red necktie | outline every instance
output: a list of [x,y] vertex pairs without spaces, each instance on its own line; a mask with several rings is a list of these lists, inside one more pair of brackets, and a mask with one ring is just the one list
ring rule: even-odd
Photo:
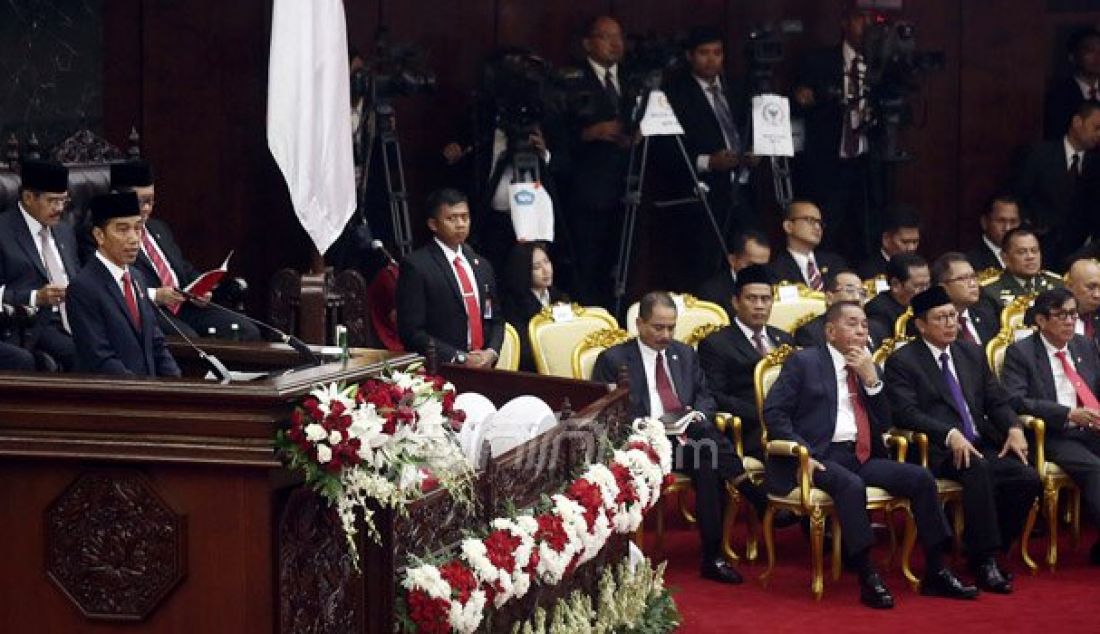
[[656,360],[655,375],[656,388],[662,404],[662,406],[666,413],[678,411],[683,407],[681,402],[675,392],[665,367],[664,362],[663,352],[658,352]]
[[[178,280],[165,260],[160,254],[149,235],[148,230],[144,230],[142,236],[143,248],[152,263],[162,285],[174,288],[178,288]],[[167,307],[174,314],[178,314],[182,304],[178,303]]]
[[478,303],[471,280],[468,274],[462,257],[456,256],[454,264],[459,281],[468,320],[468,333],[471,350],[481,350],[483,346],[483,327]]
[[817,291],[823,290],[824,284],[820,273],[817,268],[812,256],[808,259],[807,266],[807,270],[808,284],[811,289]]
[[1100,404],[1095,396],[1069,362],[1064,351],[1059,351],[1054,354],[1060,360],[1064,372],[1076,391],[1078,401],[1078,405],[1091,409],[1100,409]]
[[963,339],[972,343],[978,344],[978,343],[968,327],[968,320],[964,314],[959,313],[958,318],[958,322],[961,336]]
[[121,277],[125,299],[132,321],[137,328],[141,329],[141,318],[136,299],[130,275],[128,271],[124,271]]
[[852,369],[847,368],[847,383],[849,395],[857,429],[856,450],[857,459],[862,463],[866,462],[871,456],[871,436],[869,420],[865,407],[862,401],[857,375]]

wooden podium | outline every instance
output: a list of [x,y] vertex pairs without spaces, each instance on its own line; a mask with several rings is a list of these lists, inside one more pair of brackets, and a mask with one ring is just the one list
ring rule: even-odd
[[[535,394],[557,408],[566,398],[577,413],[555,430],[491,462],[478,475],[476,510],[462,513],[441,490],[414,505],[407,516],[379,515],[382,546],[360,540],[362,575],[353,573],[334,515],[280,463],[273,450],[274,433],[298,399],[319,383],[362,380],[385,367],[405,367],[419,357],[360,350],[350,361],[284,372],[299,363],[291,349],[275,344],[224,344],[208,348],[231,368],[276,371],[271,377],[256,382],[220,385],[193,378],[167,380],[0,373],[0,630],[15,632],[155,632],[190,633],[392,632],[395,578],[409,556],[445,548],[460,539],[462,529],[483,527],[511,501],[522,508],[565,480],[575,462],[585,458],[584,428],[621,424],[625,417],[625,390],[610,393],[600,384],[446,366],[440,371],[462,391],[476,390],[501,404],[513,395]],[[561,591],[593,582],[583,566]],[[195,360],[178,347],[176,355],[186,373]],[[553,451],[569,458],[541,464],[531,456],[549,456]],[[620,539],[605,556],[622,556]]]

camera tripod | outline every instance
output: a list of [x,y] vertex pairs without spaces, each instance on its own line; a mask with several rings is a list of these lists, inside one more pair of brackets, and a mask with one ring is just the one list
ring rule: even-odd
[[[621,316],[626,292],[636,228],[638,210],[641,205],[651,137],[646,135],[640,144],[632,143],[628,164],[625,193],[623,198],[625,210],[624,220],[620,239],[618,257],[614,272],[615,315]],[[721,248],[722,256],[726,254],[727,248],[723,232],[716,219],[707,197],[707,187],[699,178],[693,162],[684,145],[682,135],[672,135],[692,182],[692,196],[685,199],[655,203],[659,208],[697,202],[702,206],[704,214]],[[657,89],[651,87],[644,92],[631,122],[631,130],[638,130],[650,97]]]
[[403,257],[412,251],[412,229],[410,220],[408,198],[400,144],[396,129],[396,118],[394,108],[388,100],[373,101],[374,106],[370,106],[367,120],[362,132],[362,143],[367,147],[357,194],[358,208],[363,226],[367,226],[366,211],[366,196],[374,149],[377,140],[382,158],[387,197],[392,225],[394,246]]

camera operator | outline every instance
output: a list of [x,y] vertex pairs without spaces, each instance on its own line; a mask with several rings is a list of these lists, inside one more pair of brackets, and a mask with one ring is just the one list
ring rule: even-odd
[[476,241],[479,249],[498,270],[504,270],[508,253],[517,241],[512,222],[509,187],[512,183],[537,182],[548,192],[557,210],[555,185],[550,165],[563,162],[552,147],[559,144],[548,140],[560,138],[560,122],[552,103],[549,65],[530,51],[517,47],[507,47],[493,53],[484,65],[481,89],[473,107],[470,129],[458,136],[467,142],[452,141],[442,148],[443,159],[452,167],[465,170],[470,178],[478,230]]
[[[743,123],[747,122],[747,92],[724,75],[724,41],[721,31],[708,27],[698,27],[691,31],[685,45],[686,67],[670,76],[666,93],[684,131],[683,142],[699,176],[709,190],[707,197],[716,221],[724,236],[756,226],[749,172],[759,161],[747,152],[751,142]],[[696,256],[686,261],[688,281],[692,286],[716,271],[725,254],[715,239],[702,210],[692,209],[677,226],[689,231],[697,245]],[[679,163],[679,157],[668,157],[669,161]]]
[[869,143],[867,131],[871,116],[868,100],[867,67],[863,52],[864,35],[872,16],[856,8],[854,2],[846,7],[840,23],[842,38],[839,44],[810,52],[799,62],[793,97],[793,117],[802,117],[805,128],[804,149],[796,155],[793,167],[793,182],[795,197],[812,200],[822,209],[825,219],[836,230],[830,231],[832,247],[852,261],[861,261],[868,255],[866,227],[868,213]]
[[588,21],[583,32],[582,45],[587,58],[580,65],[579,78],[568,84],[566,117],[569,140],[570,165],[567,215],[564,219],[572,242],[577,282],[576,296],[583,304],[611,306],[613,285],[610,275],[614,265],[615,250],[605,246],[617,242],[622,212],[622,200],[629,157],[630,140],[624,120],[629,106],[624,96],[628,88],[621,72],[625,45],[621,25],[611,17],[599,16]]

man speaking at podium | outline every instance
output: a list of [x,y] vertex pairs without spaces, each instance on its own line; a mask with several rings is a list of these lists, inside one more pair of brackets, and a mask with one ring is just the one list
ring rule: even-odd
[[68,287],[69,312],[76,352],[76,370],[80,372],[148,376],[180,376],[180,370],[167,349],[153,306],[146,294],[146,281],[131,269],[141,247],[143,224],[137,197],[133,192],[98,195],[90,204],[93,225],[92,234],[98,248],[94,256]]

